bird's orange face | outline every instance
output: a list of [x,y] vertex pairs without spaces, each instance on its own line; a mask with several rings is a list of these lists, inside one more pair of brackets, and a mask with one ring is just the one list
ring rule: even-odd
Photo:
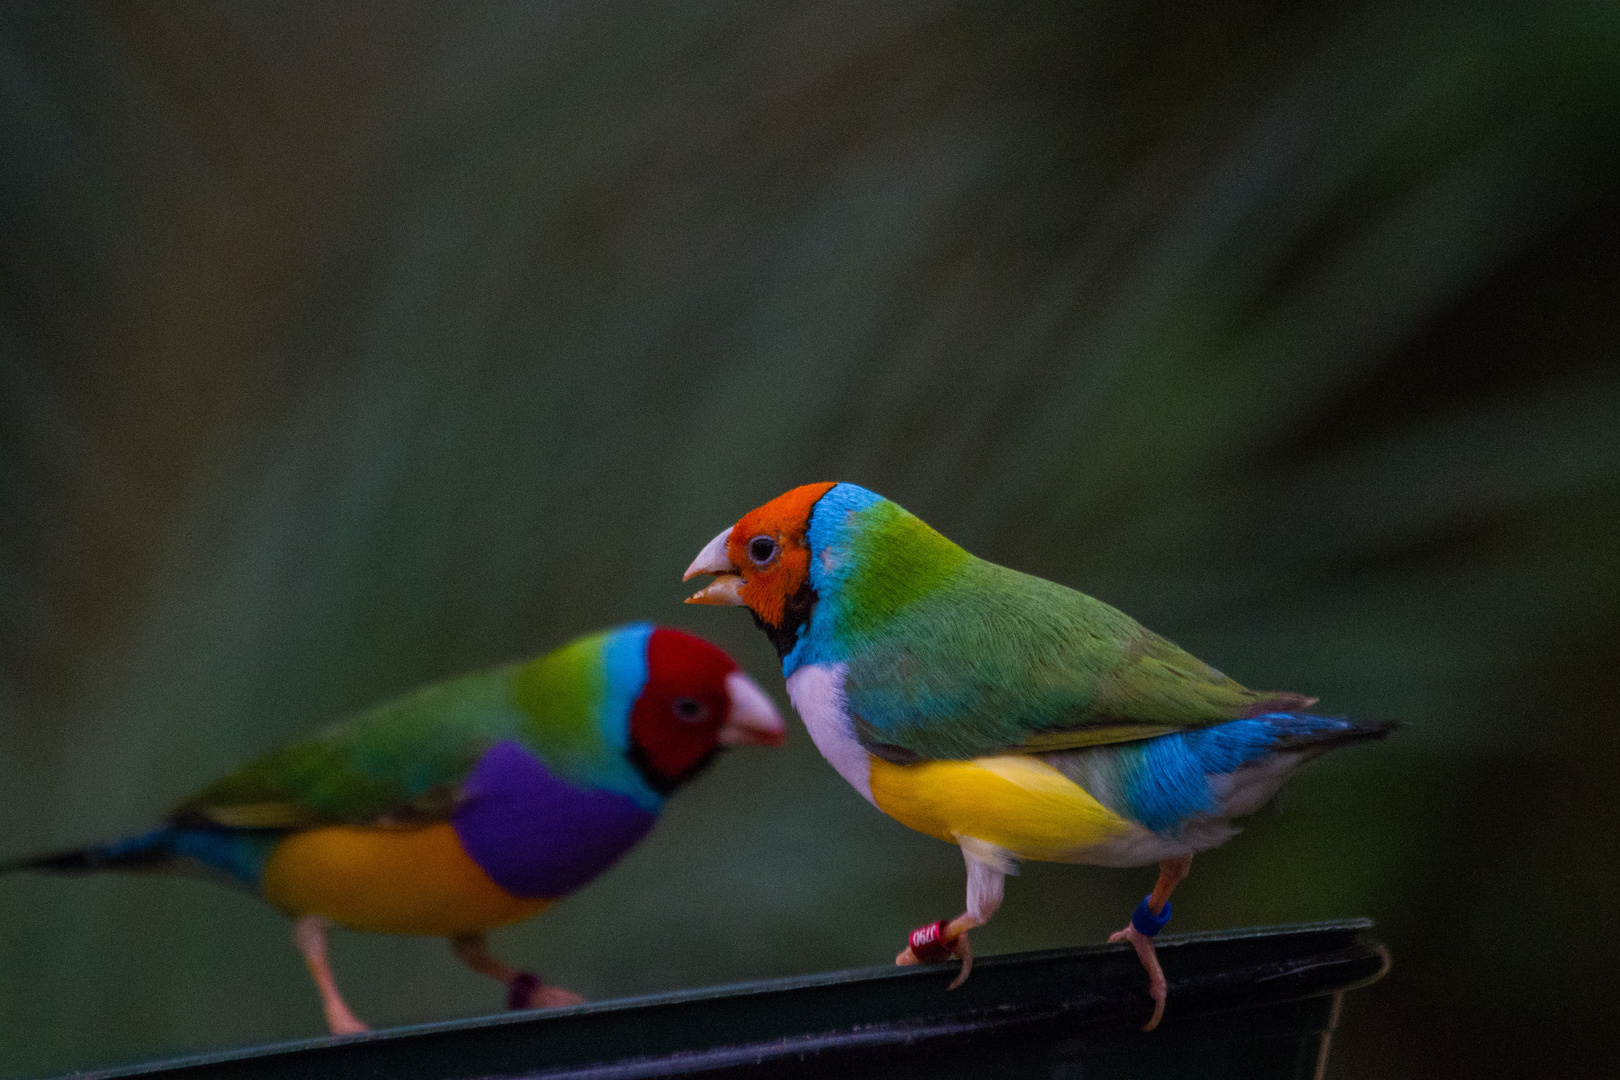
[[689,603],[748,606],[768,633],[795,630],[805,613],[796,609],[808,604],[810,556],[807,534],[812,507],[836,484],[828,482],[799,486],[744,515],[734,526],[715,537],[685,572],[686,580],[703,573],[717,575],[711,583],[687,599]]

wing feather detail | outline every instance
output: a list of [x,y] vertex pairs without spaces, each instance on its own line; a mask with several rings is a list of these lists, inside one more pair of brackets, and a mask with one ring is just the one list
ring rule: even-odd
[[262,756],[180,804],[169,817],[176,824],[210,825],[245,830],[290,830],[328,824],[354,824],[412,828],[449,819],[460,801],[460,783],[491,744],[518,734],[521,722],[508,693],[504,668],[441,683],[391,701]]
[[1002,754],[1036,754],[1128,743],[1268,712],[1302,708],[1314,700],[1298,694],[1250,690],[1105,603],[1058,584],[972,558],[931,592],[889,610],[848,641],[848,668],[844,688],[859,740],[875,754],[891,762],[974,758]]

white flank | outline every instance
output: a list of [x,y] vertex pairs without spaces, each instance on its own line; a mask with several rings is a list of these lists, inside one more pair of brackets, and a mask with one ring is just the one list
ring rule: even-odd
[[1211,777],[1211,784],[1224,817],[1243,817],[1258,811],[1275,796],[1288,777],[1305,759],[1305,755],[1298,752],[1283,752],[1270,754],[1225,776]]
[[1179,838],[1169,838],[1133,823],[1124,833],[1100,844],[1077,850],[1069,855],[1066,861],[1083,864],[1120,868],[1148,865],[1173,857],[1198,852],[1218,845],[1237,831],[1219,820],[1206,818],[1190,823]]
[[843,685],[847,664],[804,664],[785,680],[788,695],[804,723],[815,746],[840,775],[870,802],[876,805],[871,792],[869,756],[856,738],[853,721],[849,715]]
[[971,863],[980,863],[1002,875],[1016,875],[1018,871],[1018,860],[1014,854],[999,846],[972,836],[957,835],[956,839],[966,859]]

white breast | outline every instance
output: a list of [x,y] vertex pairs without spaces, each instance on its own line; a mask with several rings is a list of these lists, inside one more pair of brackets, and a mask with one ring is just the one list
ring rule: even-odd
[[867,752],[858,742],[843,690],[843,685],[847,664],[804,664],[786,679],[786,686],[789,697],[804,723],[815,746],[840,775],[869,801],[873,801],[870,783],[870,763]]

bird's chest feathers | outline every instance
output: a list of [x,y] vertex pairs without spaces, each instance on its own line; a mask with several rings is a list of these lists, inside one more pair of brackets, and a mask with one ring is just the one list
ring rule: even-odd
[[789,697],[804,723],[816,748],[841,776],[874,805],[870,779],[870,757],[856,737],[853,720],[849,713],[843,689],[846,663],[801,664],[785,681]]
[[621,793],[578,786],[553,774],[532,752],[514,741],[499,742],[482,757],[463,785],[463,798],[451,822],[467,854],[501,887],[516,896],[556,898],[573,892],[607,868],[647,833],[657,816]]

